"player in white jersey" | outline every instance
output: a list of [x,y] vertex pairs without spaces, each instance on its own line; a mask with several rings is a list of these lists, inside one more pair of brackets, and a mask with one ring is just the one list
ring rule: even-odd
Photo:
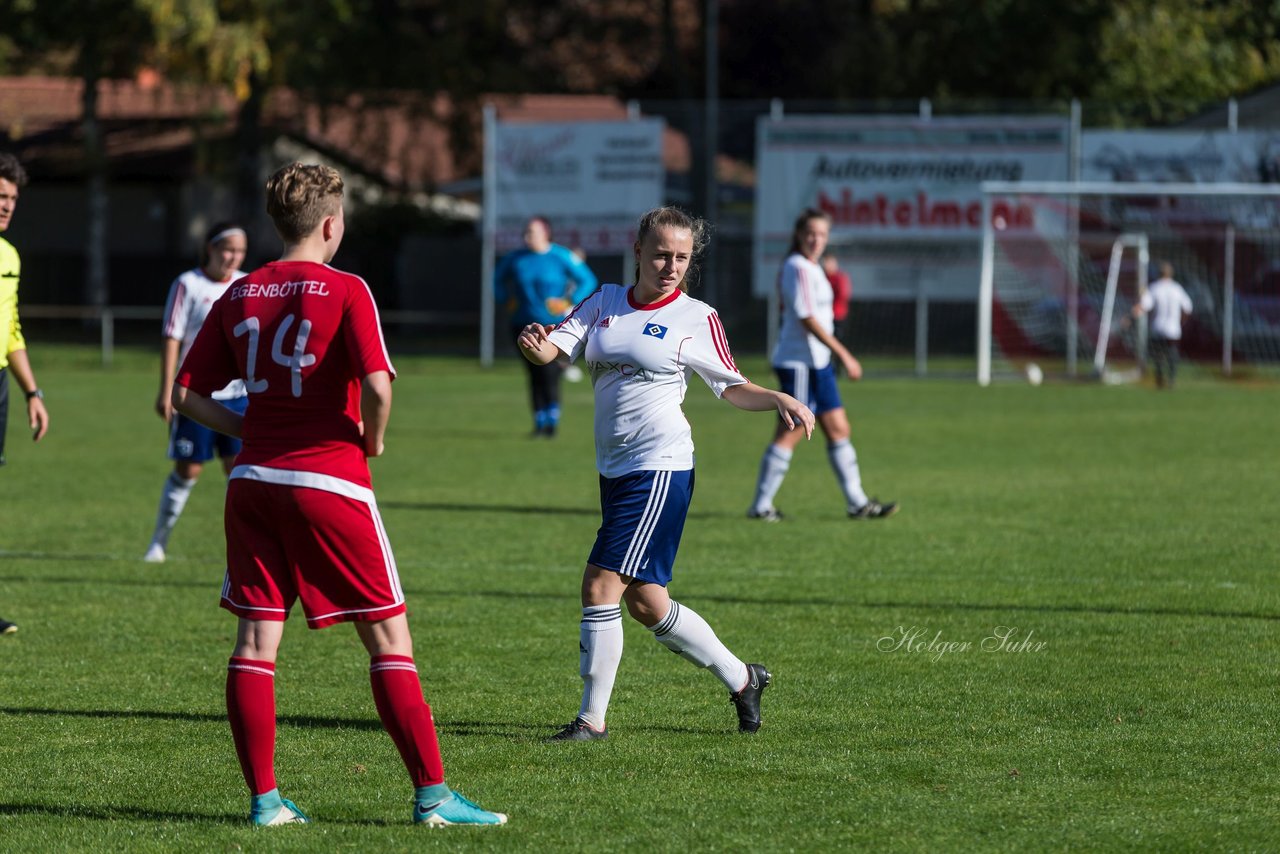
[[1149,352],[1155,371],[1157,388],[1173,388],[1179,359],[1179,343],[1182,337],[1182,324],[1185,317],[1189,317],[1193,310],[1192,301],[1182,285],[1173,279],[1174,269],[1168,261],[1159,264],[1160,278],[1149,286],[1133,309],[1133,317],[1146,313],[1150,315],[1149,334]]
[[687,295],[686,273],[706,241],[706,223],[674,207],[651,210],[640,221],[635,248],[637,273],[635,286],[605,285],[586,299],[557,327],[528,324],[517,340],[528,360],[545,365],[563,354],[574,360],[584,355],[594,388],[597,462],[600,475],[602,523],[586,566],[581,589],[580,672],[585,687],[577,718],[553,736],[553,740],[589,741],[607,737],[605,715],[624,645],[620,601],[625,601],[630,615],[653,632],[657,641],[699,667],[710,669],[725,685],[736,708],[741,732],[755,732],[761,724],[760,696],[772,677],[761,664],[746,664],[726,648],[701,616],[670,598],[667,589],[693,488],[694,458],[690,427],[681,409],[690,373],[698,374],[716,394],[742,410],[777,411],[784,422],[809,434],[815,416],[796,398],[752,384],[736,369],[721,322],[713,308]]
[[[772,359],[782,390],[806,402],[812,408],[827,439],[828,458],[845,497],[848,516],[855,519],[887,518],[897,512],[898,504],[870,498],[863,492],[856,452],[850,440],[850,425],[838,391],[832,355],[839,359],[850,380],[858,380],[862,374],[861,364],[834,335],[833,288],[819,263],[830,236],[830,217],[818,209],[806,209],[795,222],[790,250],[778,277],[783,318]],[[755,497],[747,517],[776,522],[783,518],[772,502],[783,482],[795,448],[803,436],[784,421],[779,421],[772,441],[761,461]]]
[[[240,448],[239,439],[220,434],[172,409],[171,396],[175,374],[194,341],[214,303],[234,280],[243,275],[239,268],[247,251],[246,230],[232,221],[214,224],[207,234],[201,249],[200,266],[182,274],[172,283],[166,302],[162,330],[162,359],[159,391],[154,408],[170,427],[168,456],[175,463],[163,486],[151,541],[143,559],[156,564],[165,560],[169,537],[207,461],[215,455],[221,457],[226,473],[230,472]],[[243,381],[235,380],[212,396],[226,407],[243,414],[248,400]]]

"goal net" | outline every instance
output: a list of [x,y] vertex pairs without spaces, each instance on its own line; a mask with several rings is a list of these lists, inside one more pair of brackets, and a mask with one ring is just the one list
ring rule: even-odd
[[1096,183],[989,183],[983,185],[984,225],[978,316],[978,379],[983,385],[1000,376],[1020,376],[1033,364],[1048,375],[1093,376],[1106,380],[1140,376],[1145,359],[1146,322],[1132,311],[1160,263],[1169,263],[1194,304],[1193,315],[1183,323],[1182,360],[1225,374],[1263,371],[1280,375],[1280,185]]

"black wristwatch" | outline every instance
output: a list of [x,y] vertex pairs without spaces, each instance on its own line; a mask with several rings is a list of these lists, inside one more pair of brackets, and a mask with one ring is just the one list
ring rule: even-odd
[[38,388],[25,392],[26,400],[30,401],[33,398],[44,399],[44,394],[42,390]]

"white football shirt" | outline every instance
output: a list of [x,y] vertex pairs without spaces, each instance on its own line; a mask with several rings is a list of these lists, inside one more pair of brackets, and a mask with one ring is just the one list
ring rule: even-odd
[[642,470],[679,471],[694,468],[694,449],[690,426],[681,409],[691,371],[701,377],[719,398],[727,387],[748,382],[734,363],[720,319],[712,307],[679,291],[657,303],[645,306],[633,303],[627,286],[605,284],[576,307],[550,335],[550,341],[573,360],[584,354],[595,395],[594,424],[598,471],[611,478]]
[[1150,313],[1150,327],[1153,334],[1171,340],[1180,340],[1182,333],[1182,315],[1192,313],[1193,306],[1189,296],[1179,283],[1170,278],[1161,278],[1152,284],[1142,296],[1141,303],[1143,310]]
[[[225,282],[215,282],[208,278],[200,268],[195,268],[180,275],[171,285],[165,307],[162,330],[163,337],[180,341],[178,366],[184,361],[214,303],[226,290],[232,282],[244,275],[240,270],[234,271]],[[229,399],[243,396],[247,393],[243,381],[238,379],[212,394],[212,399]]]
[[821,267],[798,253],[792,253],[785,261],[779,273],[778,285],[782,312],[781,324],[771,363],[776,366],[798,362],[813,368],[824,368],[831,363],[831,351],[801,323],[801,319],[813,317],[826,332],[834,331],[834,294],[829,281]]

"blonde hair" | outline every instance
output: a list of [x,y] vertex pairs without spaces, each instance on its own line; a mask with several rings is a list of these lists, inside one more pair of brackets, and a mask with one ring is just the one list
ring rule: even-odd
[[[696,279],[696,261],[710,241],[710,226],[705,220],[694,216],[675,206],[665,206],[651,210],[642,216],[639,223],[635,248],[638,253],[647,235],[659,228],[667,227],[688,230],[692,237],[693,244],[690,265],[679,285],[680,290],[688,292],[691,280]],[[637,263],[635,277],[639,279],[639,267]]]
[[282,239],[287,243],[297,243],[312,233],[326,217],[336,215],[341,209],[344,190],[343,180],[337,170],[324,165],[293,162],[281,168],[270,177],[266,185],[266,209]]

